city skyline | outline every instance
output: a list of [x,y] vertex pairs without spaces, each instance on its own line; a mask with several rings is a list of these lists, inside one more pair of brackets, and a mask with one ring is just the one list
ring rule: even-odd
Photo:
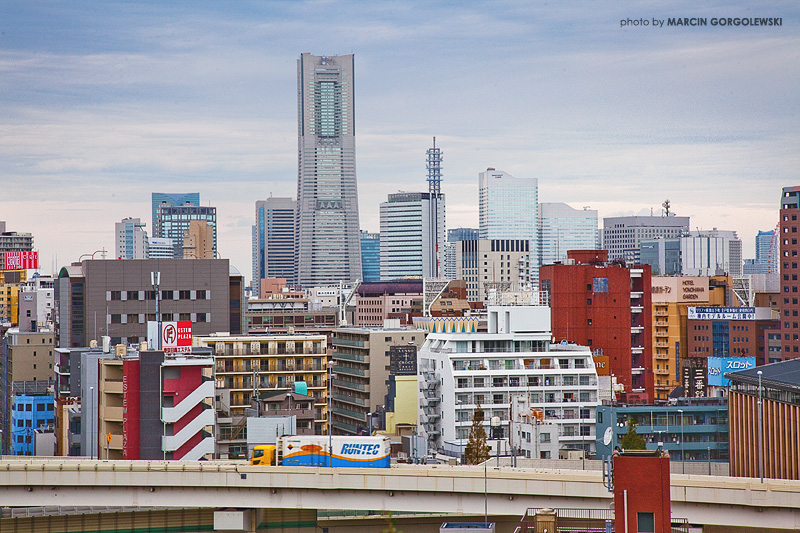
[[[261,198],[296,194],[297,154],[296,58],[301,52],[355,54],[360,227],[377,231],[379,205],[391,192],[420,189],[425,176],[425,151],[434,135],[445,153],[442,192],[448,196],[448,227],[478,227],[478,174],[490,166],[539,183],[539,202],[560,202],[598,210],[598,218],[656,212],[668,197],[676,214],[691,217],[692,228],[737,230],[747,259],[755,257],[754,235],[777,225],[781,187],[793,185],[800,162],[796,101],[800,80],[797,57],[799,6],[789,2],[762,3],[756,13],[743,3],[696,6],[692,3],[600,5],[591,9],[500,3],[490,10],[480,4],[384,6],[341,2],[269,3],[237,9],[179,3],[168,6],[119,3],[50,5],[47,13],[25,2],[3,4],[3,75],[0,80],[6,103],[0,118],[3,183],[0,211],[10,230],[33,233],[44,273],[103,247],[114,257],[114,223],[128,216],[146,220],[152,191],[200,191],[204,204],[218,207],[218,252],[242,272],[251,272],[252,205]],[[620,27],[620,19],[677,16],[763,16],[783,16],[782,27],[672,28]]]

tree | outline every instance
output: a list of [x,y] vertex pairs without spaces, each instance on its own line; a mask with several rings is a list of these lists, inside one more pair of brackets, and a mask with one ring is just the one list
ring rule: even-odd
[[630,417],[627,424],[628,428],[626,433],[623,437],[620,444],[622,449],[637,450],[642,450],[646,449],[646,443],[643,437],[636,432],[636,423]]
[[489,459],[490,455],[490,448],[487,444],[487,435],[483,426],[484,416],[484,412],[480,405],[478,404],[473,416],[473,421],[465,451],[465,462],[472,465],[479,464]]

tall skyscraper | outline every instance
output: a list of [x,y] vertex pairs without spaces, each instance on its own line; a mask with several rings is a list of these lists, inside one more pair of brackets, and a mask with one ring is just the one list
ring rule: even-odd
[[669,238],[679,237],[689,231],[690,217],[671,216],[629,216],[604,218],[602,245],[609,253],[608,260],[622,259],[631,263],[639,263],[640,241],[647,239],[654,239],[662,237]]
[[529,241],[531,283],[538,287],[539,247],[538,182],[537,178],[517,178],[505,172],[489,168],[479,174],[479,234],[481,240],[525,239]]
[[298,61],[298,133],[299,137],[297,228],[297,281],[304,286],[325,285],[362,278],[361,267],[357,187],[355,163],[354,68],[354,55],[330,56],[317,56],[303,52]]
[[184,236],[190,226],[192,220],[204,221],[212,227],[213,239],[213,253],[216,258],[217,247],[216,208],[208,206],[195,206],[186,204],[175,207],[162,204],[157,208],[156,221],[154,228],[154,237],[171,239],[173,244],[173,257],[181,260],[184,256]]
[[468,240],[478,240],[480,231],[476,228],[459,228],[451,229],[447,230],[447,243],[445,244],[443,273],[444,278],[453,280],[457,278],[457,259],[459,255],[460,246],[458,243]]
[[380,281],[380,233],[372,233],[362,230],[361,233],[361,243],[362,273],[364,282],[371,282]]
[[255,212],[254,241],[253,245],[254,257],[252,286],[255,295],[260,294],[260,280],[268,278],[284,278],[290,286],[295,283],[295,266],[294,262],[295,246],[295,227],[296,203],[293,199],[286,197],[271,197],[266,200],[256,201]]
[[581,210],[575,209],[564,203],[541,203],[539,212],[540,220],[540,227],[541,265],[552,264],[566,259],[568,250],[593,250],[599,248],[598,235],[598,211],[585,208]]
[[780,280],[782,297],[781,312],[781,320],[783,341],[782,345],[783,359],[790,359],[800,357],[800,319],[797,314],[800,309],[798,289],[800,283],[797,279],[800,272],[798,265],[798,255],[800,248],[798,241],[798,233],[800,209],[800,186],[783,187],[780,205],[780,220],[779,224],[780,236]]
[[153,236],[159,236],[160,234],[157,225],[157,210],[159,206],[164,205],[174,207],[184,205],[200,206],[199,193],[151,193],[152,222]]
[[[435,195],[423,192],[388,194],[388,201],[380,204],[380,217],[381,279],[388,280],[401,278],[407,276],[437,277],[438,249],[443,251],[446,239],[445,222],[445,199],[443,194]],[[437,224],[431,223],[430,216],[438,216]],[[439,243],[434,242],[434,233],[438,235]]]
[[773,273],[777,271],[778,259],[777,240],[775,237],[775,230],[769,231],[759,231],[756,237],[756,263],[767,266],[765,272]]
[[139,218],[129,218],[124,219],[120,222],[115,223],[116,245],[116,255],[117,259],[144,259],[148,258],[148,237],[147,233],[144,229],[145,225]]

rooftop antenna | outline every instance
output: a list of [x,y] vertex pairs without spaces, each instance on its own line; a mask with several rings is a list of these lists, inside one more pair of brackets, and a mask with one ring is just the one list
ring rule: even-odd
[[429,220],[430,230],[429,235],[431,236],[430,245],[430,253],[434,267],[432,273],[435,278],[441,278],[439,255],[438,214],[438,203],[441,197],[441,185],[442,177],[441,170],[442,154],[440,149],[436,147],[434,135],[433,140],[433,147],[426,151],[427,158],[426,165],[428,175],[427,180],[429,187]]
[[666,216],[669,217],[670,215],[670,200],[668,199],[666,199],[662,205],[665,209]]

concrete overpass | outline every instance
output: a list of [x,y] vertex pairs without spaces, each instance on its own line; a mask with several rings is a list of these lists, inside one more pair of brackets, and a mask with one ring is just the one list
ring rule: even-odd
[[[0,461],[0,502],[5,506],[79,506],[241,508],[326,509],[481,514],[487,502],[490,515],[522,516],[528,507],[609,508],[613,497],[603,485],[601,472],[591,471],[497,468],[486,468],[486,501],[484,497],[484,467],[399,465],[390,469],[368,469],[293,467],[259,467],[233,462],[198,462],[100,461],[32,458]],[[800,531],[800,482],[738,478],[672,474],[672,514],[696,524],[782,528]]]

